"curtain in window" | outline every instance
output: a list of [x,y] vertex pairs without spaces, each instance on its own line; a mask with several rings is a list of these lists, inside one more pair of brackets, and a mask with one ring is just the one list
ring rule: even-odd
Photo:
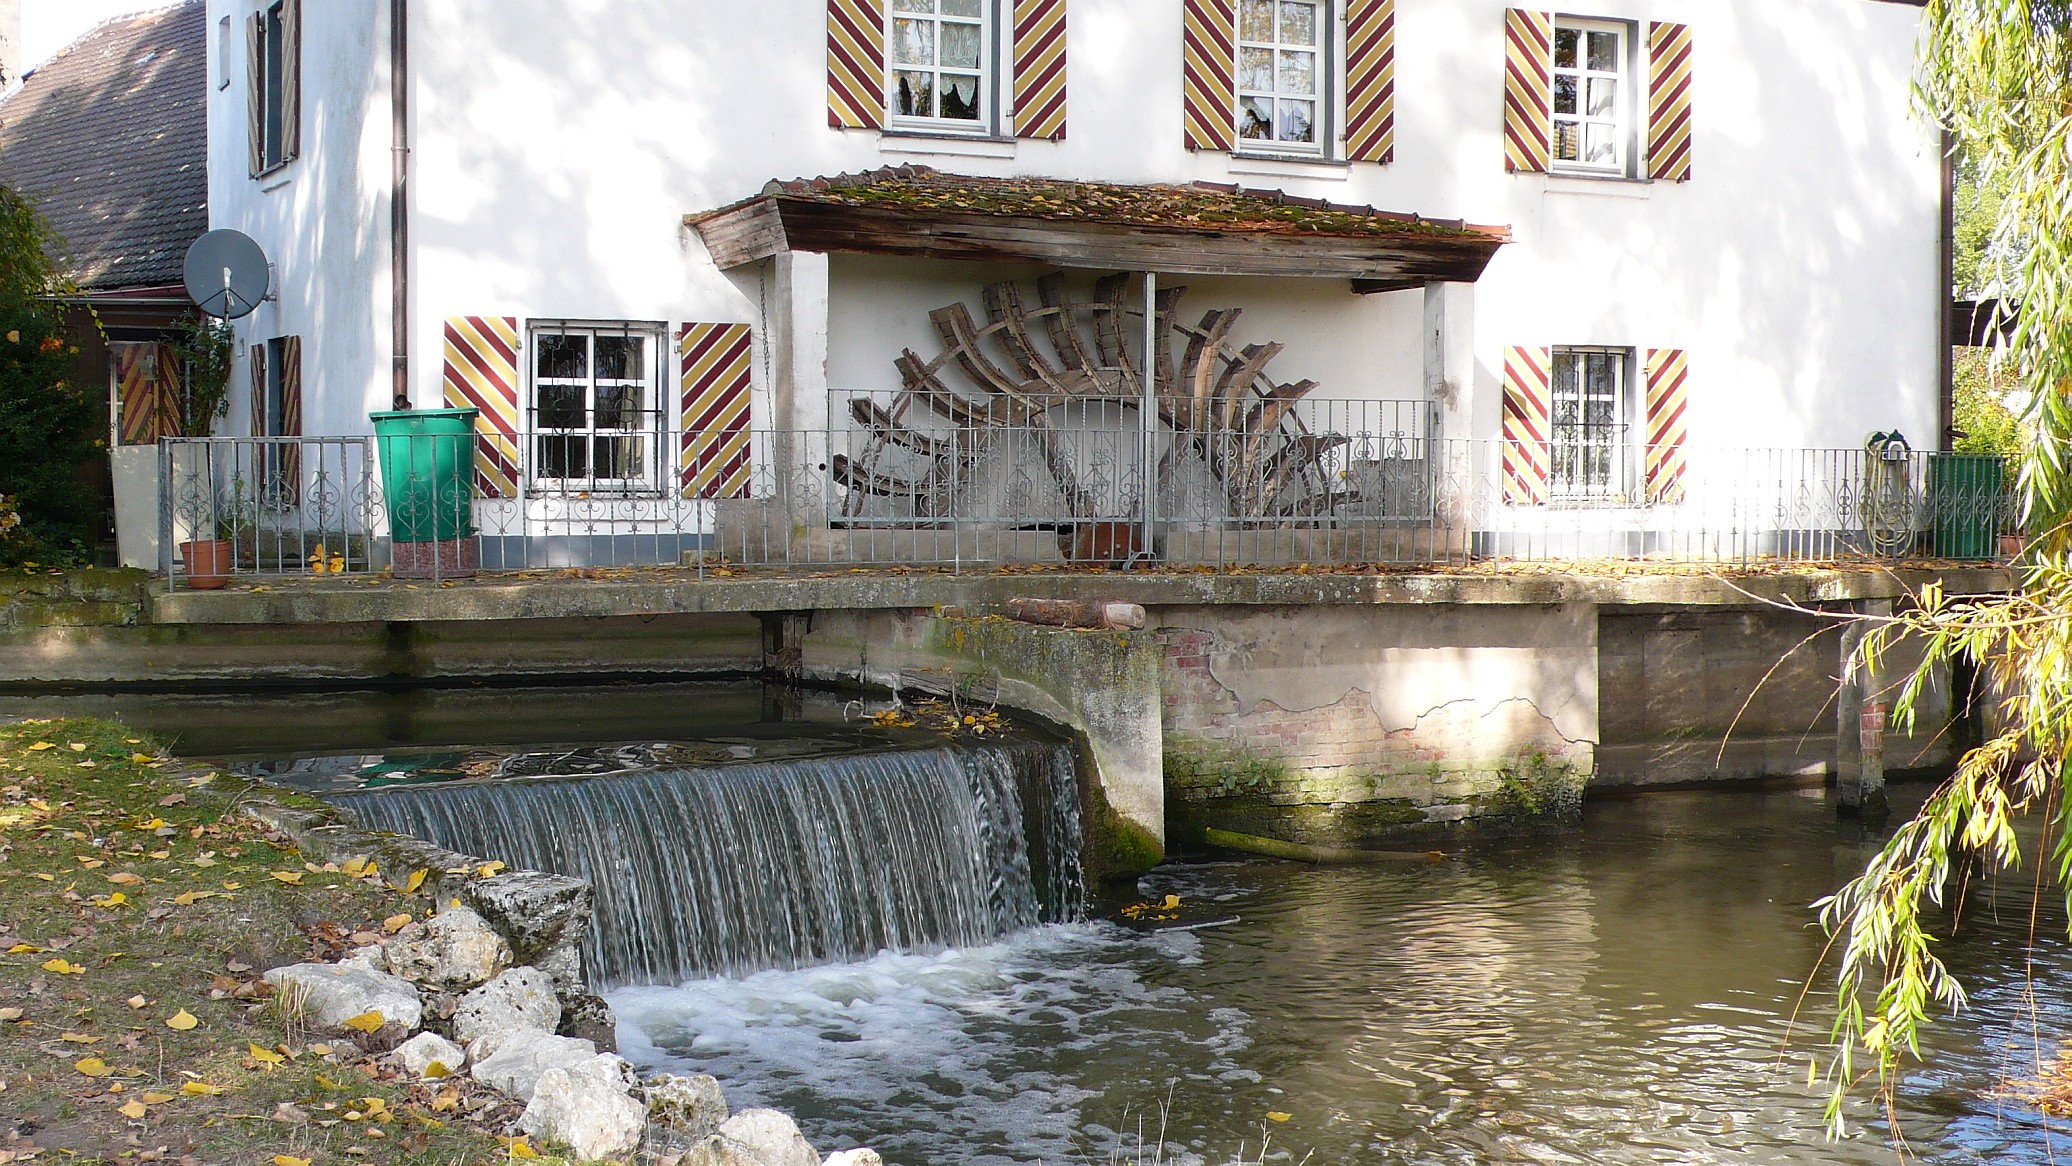
[[520,471],[518,435],[518,320],[514,317],[449,317],[445,322],[444,402],[448,408],[476,408],[476,485],[483,497],[516,497]]
[[1685,349],[1649,349],[1645,358],[1646,446],[1644,468],[1646,498],[1651,503],[1675,504],[1683,500],[1687,462],[1685,450],[1688,361]]
[[1066,0],[1015,0],[1014,55],[1015,133],[1020,138],[1062,140],[1066,135]]
[[1501,452],[1504,501],[1513,505],[1543,504],[1549,496],[1551,412],[1551,349],[1544,347],[1510,347],[1505,354]]
[[1184,101],[1184,139],[1187,150],[1231,151],[1234,147],[1236,108],[1235,65],[1235,0],[1185,0],[1183,23]]
[[264,13],[255,13],[247,19],[248,127],[248,167],[250,175],[256,177],[265,169],[264,116],[265,112]]
[[1549,169],[1552,151],[1552,13],[1509,9],[1505,18],[1505,110],[1504,117],[1506,168],[1511,172],[1544,172]]
[[1691,140],[1692,90],[1692,39],[1688,25],[1672,23],[1652,23],[1649,31],[1650,85],[1647,174],[1652,178],[1676,182],[1689,181],[1692,175]]
[[1346,78],[1346,139],[1348,160],[1388,163],[1394,160],[1394,100],[1395,0],[1350,0],[1347,7]]
[[680,486],[684,497],[710,499],[746,497],[750,471],[751,375],[751,334],[747,324],[686,323],[679,336],[680,384]]
[[301,133],[301,99],[300,82],[302,47],[301,26],[302,0],[285,0],[282,6],[282,77],[281,81],[282,121],[281,161],[286,162],[299,157]]
[[885,119],[885,12],[883,0],[828,0],[827,36],[828,125],[840,128],[881,128]]

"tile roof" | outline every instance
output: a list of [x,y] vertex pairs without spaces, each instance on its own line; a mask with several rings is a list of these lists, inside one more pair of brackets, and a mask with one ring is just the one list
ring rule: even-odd
[[96,27],[25,78],[22,87],[0,103],[0,183],[18,189],[40,208],[65,243],[60,266],[83,288],[101,290],[179,284],[185,249],[207,228],[206,17],[204,0],[189,0],[166,8],[113,19]]
[[1288,194],[1282,191],[1206,182],[1183,184],[1129,184],[1036,177],[999,178],[951,174],[923,165],[902,165],[851,174],[770,182],[759,195],[710,213],[707,218],[772,196],[832,204],[1008,217],[1093,222],[1135,227],[1210,230],[1235,234],[1279,234],[1360,238],[1409,234],[1509,240],[1509,228],[1476,225]]

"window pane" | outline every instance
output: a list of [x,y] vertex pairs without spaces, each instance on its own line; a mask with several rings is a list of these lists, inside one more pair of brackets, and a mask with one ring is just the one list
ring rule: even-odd
[[587,475],[587,449],[590,438],[582,437],[558,436],[544,436],[537,439],[538,476],[549,478],[580,478]]
[[901,64],[933,64],[935,59],[934,52],[934,32],[936,25],[933,21],[897,20],[894,25],[894,62]]
[[535,337],[536,363],[537,377],[556,379],[583,379],[588,377],[587,338],[581,335],[541,334]]
[[1555,157],[1561,161],[1579,161],[1581,156],[1580,150],[1581,146],[1579,127],[1574,123],[1556,123],[1553,128]]
[[1558,114],[1573,115],[1577,113],[1577,78],[1572,75],[1555,75],[1554,80],[1554,112]]
[[980,62],[981,46],[981,28],[976,24],[946,23],[942,27],[940,62],[946,66],[969,68],[977,68]]
[[983,0],[942,0],[941,11],[946,15],[970,17],[981,17]]
[[1594,163],[1615,163],[1617,158],[1615,126],[1605,123],[1591,122],[1586,125],[1584,139],[1584,160]]
[[898,114],[907,116],[934,117],[933,73],[901,71],[897,75],[895,109]]
[[624,380],[643,378],[642,360],[645,338],[638,336],[597,336],[595,343],[595,355],[598,379]]
[[572,429],[585,427],[585,386],[551,384],[539,386],[537,392],[537,426],[541,429]]
[[1316,54],[1311,52],[1284,51],[1279,54],[1279,89],[1283,94],[1308,95],[1315,93],[1315,70]]
[[1317,45],[1316,5],[1295,0],[1282,0],[1279,6],[1279,40],[1283,43],[1298,45]]
[[1274,53],[1267,49],[1244,48],[1239,53],[1238,89],[1252,91],[1271,91],[1273,87],[1273,71]]
[[940,76],[941,92],[941,105],[939,116],[946,119],[977,120],[979,116],[978,99],[979,79],[976,75],[946,74]]
[[1588,67],[1595,71],[1615,72],[1619,70],[1617,46],[1619,38],[1614,33],[1592,31],[1588,37]]
[[1271,43],[1274,39],[1274,0],[1244,0],[1241,11],[1239,35],[1242,40]]
[[1588,113],[1594,116],[1609,116],[1614,112],[1617,92],[1617,81],[1605,78],[1591,78],[1588,83]]
[[1272,136],[1272,102],[1270,98],[1248,97],[1243,99],[1239,115],[1240,136],[1247,139],[1270,140]]
[[1579,32],[1569,29],[1557,29],[1555,33],[1554,48],[1554,64],[1556,68],[1577,68]]
[[641,437],[599,437],[594,440],[594,459],[592,465],[592,476],[596,479],[626,479],[643,477],[641,469],[644,443]]
[[1314,106],[1313,102],[1284,100],[1279,103],[1280,121],[1278,140],[1289,142],[1314,143]]
[[638,387],[599,385],[596,391],[595,429],[635,429],[640,427],[639,409],[640,395]]
[[892,7],[895,12],[931,13],[935,11],[935,0],[894,0]]

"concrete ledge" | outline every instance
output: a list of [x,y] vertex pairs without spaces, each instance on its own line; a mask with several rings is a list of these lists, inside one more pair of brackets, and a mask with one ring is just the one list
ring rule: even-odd
[[963,574],[883,570],[699,577],[688,569],[627,569],[603,578],[581,574],[492,576],[442,585],[363,580],[291,579],[269,581],[264,590],[172,591],[153,583],[146,604],[148,622],[164,625],[269,625],[476,621],[959,606],[972,613],[1001,611],[1014,596],[1135,602],[1148,607],[1217,605],[1568,604],[1650,607],[1751,607],[1774,601],[1812,606],[1872,599],[1896,599],[1927,582],[1938,581],[1953,595],[2005,592],[2014,588],[2013,573],[2003,567],[1975,566],[1837,569],[1710,574],[1640,563],[1611,565],[1602,573],[1510,569],[1411,574],[1264,573],[1231,575],[1061,570]]

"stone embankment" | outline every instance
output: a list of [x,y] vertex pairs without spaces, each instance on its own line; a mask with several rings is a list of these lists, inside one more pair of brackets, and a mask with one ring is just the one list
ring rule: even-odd
[[756,1107],[731,1113],[719,1082],[707,1075],[640,1074],[614,1051],[615,1020],[605,1002],[588,991],[579,946],[590,917],[591,889],[580,880],[534,871],[503,871],[498,863],[443,850],[417,839],[371,833],[263,800],[248,812],[294,839],[307,855],[425,871],[443,910],[330,963],[302,963],[266,972],[289,1014],[317,1029],[373,1036],[394,1045],[390,1057],[405,1071],[426,1081],[463,1073],[525,1106],[512,1132],[564,1147],[577,1162],[651,1161],[666,1166],[877,1166],[880,1156],[868,1149],[847,1149],[822,1158],[786,1113]]

